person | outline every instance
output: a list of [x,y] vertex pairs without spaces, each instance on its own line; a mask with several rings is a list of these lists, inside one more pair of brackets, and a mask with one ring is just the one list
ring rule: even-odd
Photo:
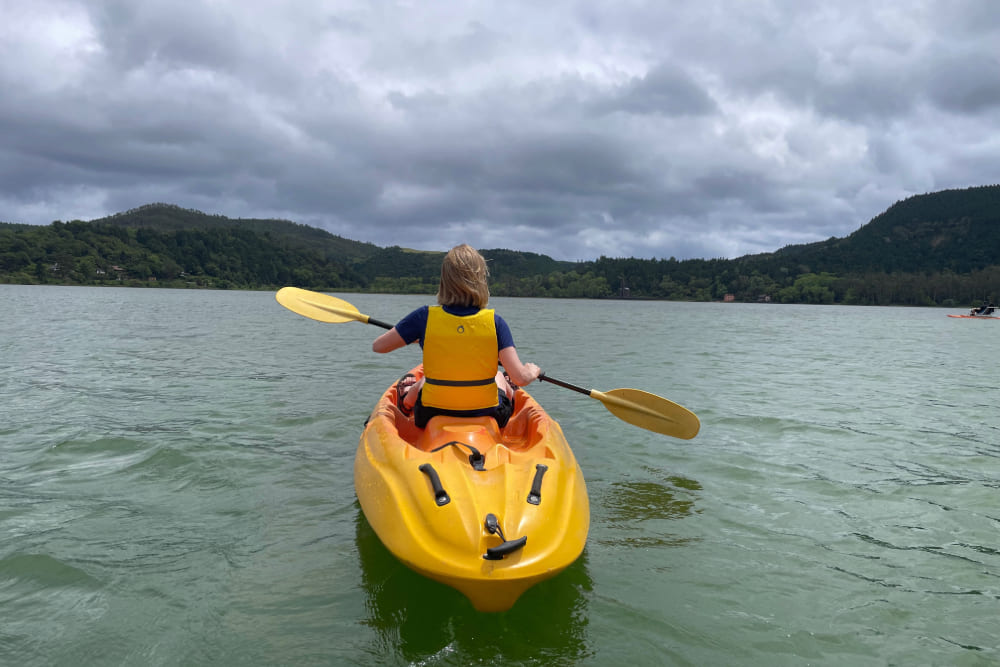
[[984,300],[982,306],[978,308],[973,307],[969,314],[975,316],[985,316],[990,315],[995,311],[995,307],[990,300]]
[[[502,317],[486,307],[489,299],[488,271],[485,259],[471,246],[463,244],[450,249],[443,260],[437,300],[438,305],[421,307],[411,312],[373,342],[372,349],[378,353],[387,353],[418,341],[423,351],[423,377],[404,376],[397,385],[398,405],[405,415],[412,411],[416,425],[422,429],[435,414],[463,417],[493,416],[502,429],[513,411],[514,386],[525,386],[539,377],[540,369],[537,365],[520,361],[509,326]],[[505,373],[497,368],[501,364]]]

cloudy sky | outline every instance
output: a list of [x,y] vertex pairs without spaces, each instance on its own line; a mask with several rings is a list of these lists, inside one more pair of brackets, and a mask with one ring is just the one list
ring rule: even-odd
[[898,200],[928,191],[1000,183],[1000,9],[994,0],[701,0],[393,1],[376,0],[0,0],[0,221],[36,223],[98,217],[159,201],[233,217],[279,217],[319,227],[352,239],[426,249],[445,249],[459,243],[534,251],[569,260],[609,257],[732,257],[849,234]]

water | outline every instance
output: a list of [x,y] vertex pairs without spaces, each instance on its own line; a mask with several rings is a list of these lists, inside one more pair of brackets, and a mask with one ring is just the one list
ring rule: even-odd
[[[523,359],[537,362],[553,377],[601,390],[634,386],[691,407],[703,421],[696,440],[680,441],[635,428],[609,414],[599,402],[548,384],[532,392],[561,423],[586,475],[593,522],[585,555],[565,573],[530,590],[509,613],[478,615],[460,594],[408,571],[385,551],[362,517],[352,489],[351,468],[360,428],[379,392],[418,359],[416,349],[374,356],[368,345],[381,330],[359,324],[319,324],[278,307],[271,293],[0,286],[0,664],[35,665],[607,665],[912,665],[985,665],[1000,662],[1000,507],[1000,439],[994,418],[999,396],[994,357],[1000,322],[951,319],[931,309],[495,299],[511,325]],[[375,318],[392,321],[423,301],[419,296],[342,295]]]

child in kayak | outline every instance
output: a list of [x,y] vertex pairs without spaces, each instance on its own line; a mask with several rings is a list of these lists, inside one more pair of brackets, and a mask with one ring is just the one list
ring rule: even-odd
[[[424,377],[406,386],[406,376],[397,385],[400,409],[406,413],[413,412],[416,425],[422,429],[434,415],[448,415],[461,417],[494,416],[501,428],[505,425],[513,410],[513,388],[506,378],[518,386],[525,386],[537,378],[541,370],[534,363],[521,363],[509,327],[502,317],[486,307],[489,298],[487,265],[483,257],[471,246],[464,244],[452,248],[444,258],[436,306],[424,306],[413,311],[373,342],[373,351],[384,354],[418,341],[423,350]],[[498,370],[498,363],[503,366],[507,376]]]

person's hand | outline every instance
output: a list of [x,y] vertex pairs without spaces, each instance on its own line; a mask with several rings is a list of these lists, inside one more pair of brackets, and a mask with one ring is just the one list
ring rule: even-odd
[[536,380],[541,373],[540,367],[533,363],[529,362],[524,364],[524,368],[526,373],[530,378],[529,382]]

